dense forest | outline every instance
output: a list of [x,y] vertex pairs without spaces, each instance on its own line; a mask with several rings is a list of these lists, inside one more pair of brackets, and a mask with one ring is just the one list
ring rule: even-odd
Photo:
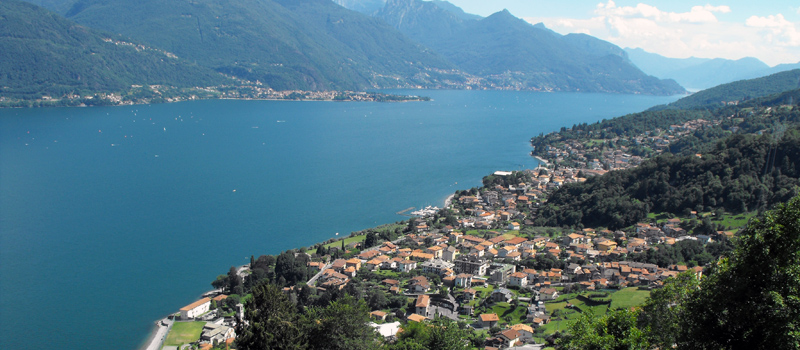
[[590,179],[583,183],[569,184],[551,194],[547,203],[540,208],[536,223],[542,226],[575,226],[620,228],[632,225],[646,217],[649,212],[684,213],[690,211],[708,211],[720,208],[733,213],[763,209],[787,200],[798,192],[800,173],[800,129],[794,128],[786,131],[782,138],[775,143],[772,135],[756,136],[735,135],[717,143],[714,151],[698,156],[678,156],[667,154],[646,161],[636,168],[622,171],[616,171]]

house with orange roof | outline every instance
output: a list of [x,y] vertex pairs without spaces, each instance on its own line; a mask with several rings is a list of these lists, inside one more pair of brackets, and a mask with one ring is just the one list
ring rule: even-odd
[[382,321],[386,319],[387,313],[383,311],[378,310],[370,312],[370,318],[373,319]]
[[370,250],[368,251],[364,251],[357,255],[357,257],[361,260],[365,261],[370,260],[380,255],[382,255],[381,254],[380,250]]
[[509,277],[508,284],[510,286],[525,287],[527,284],[527,274],[523,272],[514,272],[516,273],[512,273]]
[[498,337],[502,340],[504,347],[512,347],[516,345],[520,340],[520,333],[514,329],[510,329],[499,333]]
[[534,330],[531,326],[520,323],[512,326],[509,328],[516,331],[520,334],[520,338],[522,341],[529,340],[533,340]]
[[479,317],[481,326],[484,328],[490,328],[496,326],[499,321],[499,318],[497,314],[491,313],[493,314],[481,314]]
[[[505,241],[506,246],[507,245],[512,245],[518,247],[522,246],[524,244],[523,243],[527,242],[527,239],[522,237],[512,237]],[[527,248],[533,248],[533,244]]]
[[426,253],[432,254],[434,257],[434,259],[441,259],[442,257],[443,251],[443,247],[439,246],[433,246],[426,249],[425,252]]
[[378,270],[382,264],[383,262],[382,260],[378,259],[373,259],[364,264],[364,266],[367,270],[374,271]]
[[338,272],[343,272],[346,267],[346,263],[347,264],[345,259],[335,259],[330,268]]
[[180,309],[181,319],[186,320],[196,318],[196,317],[209,311],[210,309],[211,299],[205,297],[186,306]]
[[484,239],[475,236],[469,235],[464,235],[463,237],[463,241],[471,242],[473,244],[479,244],[485,241]]
[[419,262],[430,261],[434,260],[434,255],[429,253],[424,253],[424,252],[420,250],[416,250],[411,253],[410,258],[411,259]]
[[423,316],[416,314],[412,314],[407,317],[407,319],[408,321],[421,323],[422,322],[423,322],[428,319],[427,318]]
[[415,313],[426,317],[429,316],[430,298],[430,296],[426,295],[419,295],[416,300],[415,309]]

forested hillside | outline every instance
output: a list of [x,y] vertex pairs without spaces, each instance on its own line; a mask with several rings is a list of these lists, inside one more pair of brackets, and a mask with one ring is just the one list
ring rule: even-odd
[[690,211],[712,211],[718,208],[734,213],[768,208],[777,203],[786,201],[798,193],[800,171],[800,130],[794,128],[786,131],[781,140],[775,143],[770,136],[752,136],[736,135],[718,143],[715,150],[701,156],[675,156],[667,154],[646,161],[635,169],[611,172],[605,175],[592,178],[583,183],[567,185],[552,194],[545,205],[540,209],[536,223],[545,226],[577,226],[596,227],[605,226],[615,229],[630,226],[645,218],[649,212],[659,212],[682,213]]
[[98,0],[80,0],[65,14],[68,18],[84,25],[126,35],[164,49],[217,71],[253,81],[258,81],[276,90],[302,89],[307,90],[349,90],[382,87],[436,86],[441,79],[460,79],[458,74],[447,75],[438,71],[456,68],[439,56],[407,38],[381,21],[343,8],[328,0],[234,0],[223,3],[209,0],[187,1],[173,0],[160,1]]
[[[644,161],[636,168],[609,172],[602,176],[590,178],[586,182],[566,185],[551,194],[546,204],[540,208],[536,223],[545,226],[604,226],[619,228],[632,225],[643,219],[651,212],[687,213],[691,211],[713,211],[718,209],[733,213],[760,210],[787,200],[798,193],[800,173],[800,109],[798,105],[800,89],[716,110],[712,112],[672,110],[642,113],[586,126],[577,126],[559,133],[533,138],[539,148],[546,148],[561,138],[612,138],[617,136],[644,133],[650,119],[656,123],[670,123],[702,117],[715,122],[685,134],[668,145],[664,153]],[[613,146],[630,145],[629,152],[636,150],[636,146],[620,141]]]
[[56,14],[42,8],[16,0],[0,1],[0,92],[5,98],[40,98],[44,96],[59,97],[63,95],[117,92],[130,89],[131,85],[161,84],[179,87],[208,86],[220,84],[229,80],[209,69],[195,65],[176,57],[165,51],[152,48],[118,35],[97,31],[71,22]]
[[678,109],[700,109],[717,108],[722,106],[726,103],[737,103],[744,100],[753,99],[779,93],[786,91],[800,88],[800,68],[788,71],[782,72],[759,78],[747,80],[743,80],[725,84],[701,91],[681,99],[666,106],[660,106],[652,108],[654,109],[661,109],[665,108]]

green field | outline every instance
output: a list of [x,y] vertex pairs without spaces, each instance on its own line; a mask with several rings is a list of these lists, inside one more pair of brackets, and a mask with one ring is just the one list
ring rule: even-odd
[[[642,305],[650,295],[650,291],[640,290],[636,287],[630,287],[610,294],[611,301],[610,305],[604,305],[589,306],[582,301],[576,298],[574,294],[567,295],[567,300],[560,299],[558,302],[549,302],[545,304],[548,314],[553,315],[554,312],[558,311],[557,316],[553,318],[551,322],[541,327],[544,331],[544,334],[551,334],[558,330],[563,330],[567,328],[571,322],[583,312],[592,312],[596,315],[603,315],[609,310],[613,310],[619,308],[627,308],[635,306]],[[570,304],[580,309],[580,311],[565,307]]]
[[168,335],[164,343],[164,346],[178,346],[199,340],[202,332],[203,327],[207,322],[175,322]]
[[636,287],[629,287],[616,292],[611,294],[612,302],[610,308],[614,309],[619,308],[629,308],[635,306],[642,305],[647,299],[650,295],[650,291],[646,290],[640,290]]
[[[527,308],[524,306],[518,306],[515,308],[507,302],[501,302],[494,304],[490,312],[498,315],[500,319],[500,323],[503,324],[507,323],[510,324],[515,324],[520,323],[524,321],[526,317]],[[509,318],[508,322],[505,318]]]

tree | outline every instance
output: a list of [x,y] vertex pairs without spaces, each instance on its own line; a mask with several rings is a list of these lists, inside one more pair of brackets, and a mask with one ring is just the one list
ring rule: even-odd
[[213,288],[218,289],[224,289],[228,284],[228,276],[223,274],[224,275],[218,275],[216,279],[211,284]]
[[584,312],[569,328],[566,334],[556,342],[560,349],[569,350],[622,350],[649,349],[650,345],[644,331],[636,327],[638,311],[625,310],[610,311],[600,317],[595,317],[592,312]]
[[366,237],[364,243],[364,248],[369,248],[375,246],[377,243],[377,238],[375,232],[371,231],[367,232]]
[[469,332],[461,327],[454,321],[445,317],[436,317],[432,322],[424,323],[410,322],[403,326],[403,330],[399,335],[399,341],[389,348],[393,350],[411,350],[420,349],[443,350],[463,350],[470,349]]
[[252,297],[246,302],[244,319],[247,323],[239,322],[236,330],[237,338],[237,348],[245,350],[268,349],[286,349],[299,350],[307,348],[304,335],[298,322],[299,318],[294,306],[278,286],[271,284],[261,284],[252,289]]
[[677,343],[680,348],[697,349],[797,349],[800,345],[800,195],[764,214],[763,218],[753,220],[742,232],[731,256],[720,260],[701,282],[700,288],[688,301],[680,335]]
[[639,319],[639,324],[641,329],[649,328],[648,336],[651,343],[663,349],[670,349],[676,342],[676,338],[681,329],[681,321],[684,311],[684,304],[698,289],[699,282],[693,271],[687,271],[665,281],[663,287],[652,291],[650,297],[643,306]]
[[363,300],[357,300],[349,295],[330,303],[327,307],[316,307],[309,310],[305,321],[308,344],[310,349],[333,350],[362,350],[378,348],[377,333],[369,324],[369,309]]
[[467,338],[467,331],[459,327],[459,325],[454,321],[445,317],[436,317],[430,324],[428,331],[429,335],[426,347],[427,349],[444,350],[465,350],[470,348]]
[[231,266],[227,275],[227,286],[229,293],[236,294],[244,294],[238,289],[242,289],[242,278],[238,275],[237,270],[234,266]]

